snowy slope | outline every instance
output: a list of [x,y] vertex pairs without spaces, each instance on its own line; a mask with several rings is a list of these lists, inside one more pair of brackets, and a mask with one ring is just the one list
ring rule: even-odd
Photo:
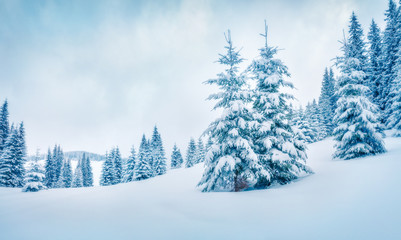
[[198,165],[190,169],[171,170],[167,175],[144,181],[107,187],[99,187],[75,189],[56,189],[34,193],[23,193],[18,189],[0,188],[0,239],[14,240],[23,239],[157,239],[320,239],[401,239],[401,173],[401,139],[389,138],[385,140],[389,152],[383,155],[348,161],[331,161],[332,141],[328,140],[309,145],[309,165],[315,170],[315,174],[292,184],[266,190],[235,193],[202,193],[193,188],[201,177],[202,166]]

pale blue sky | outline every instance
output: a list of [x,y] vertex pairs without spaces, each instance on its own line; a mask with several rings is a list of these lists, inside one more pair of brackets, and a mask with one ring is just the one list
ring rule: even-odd
[[278,53],[288,66],[294,83],[298,90],[294,93],[302,105],[318,97],[324,67],[333,64],[331,60],[339,53],[342,30],[347,28],[350,14],[355,11],[366,31],[373,17],[383,27],[384,12],[387,7],[386,0],[290,1],[85,1],[34,1],[0,0],[0,100],[9,99],[11,121],[25,121],[27,132],[28,153],[34,153],[37,146],[43,151],[55,143],[61,144],[65,150],[84,150],[103,153],[112,146],[118,145],[126,156],[132,143],[137,147],[143,132],[150,136],[154,124],[158,125],[168,154],[176,141],[184,154],[191,135],[198,137],[218,113],[211,112],[212,104],[204,100],[213,89],[201,83],[214,76],[222,69],[214,62],[224,50],[223,32],[230,28],[234,44],[240,48],[244,58],[248,59],[244,66],[256,55],[263,42],[259,35],[263,28],[263,19],[269,23],[269,42],[284,50]]

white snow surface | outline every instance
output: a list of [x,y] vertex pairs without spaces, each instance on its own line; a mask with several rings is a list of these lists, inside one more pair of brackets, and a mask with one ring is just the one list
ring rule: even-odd
[[97,187],[73,189],[54,189],[31,193],[23,193],[20,189],[0,188],[0,239],[10,240],[29,239],[72,239],[76,240],[101,239],[279,239],[334,239],[401,239],[401,173],[401,138],[386,138],[385,141],[388,152],[381,155],[346,161],[332,160],[333,140],[327,140],[309,145],[307,164],[315,170],[314,174],[287,185],[264,190],[233,193],[201,193],[195,187],[202,175],[203,168],[201,164],[188,169],[171,170],[165,175],[148,180],[106,187]]

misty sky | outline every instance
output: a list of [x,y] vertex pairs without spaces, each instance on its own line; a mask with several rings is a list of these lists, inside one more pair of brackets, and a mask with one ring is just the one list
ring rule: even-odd
[[118,1],[34,1],[0,0],[0,102],[7,98],[9,102],[10,120],[15,122],[24,121],[29,155],[33,154],[39,147],[42,152],[55,143],[61,144],[65,151],[82,150],[103,154],[113,146],[118,145],[126,158],[133,143],[137,149],[143,132],[150,137],[154,124],[158,125],[169,159],[172,145],[176,142],[184,155],[190,137],[198,137],[218,113],[211,111],[213,103],[204,100],[215,88],[201,84],[207,79],[215,77],[222,69],[216,62],[219,53],[224,53],[224,31],[231,29],[233,43],[240,49],[245,61],[243,67],[258,54],[258,50],[263,44],[263,40],[258,34],[263,31],[264,18],[269,26],[269,43],[282,49],[278,55],[288,66],[297,90],[293,93],[302,105],[319,96],[322,76],[325,67],[333,65],[333,59],[339,52],[343,29],[347,29],[349,17],[354,9],[366,32],[373,17],[382,28],[384,24],[384,12],[389,2],[385,0],[266,1]]

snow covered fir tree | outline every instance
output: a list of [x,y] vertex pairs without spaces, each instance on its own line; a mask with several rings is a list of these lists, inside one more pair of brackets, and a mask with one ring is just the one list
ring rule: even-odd
[[55,145],[53,148],[53,152],[52,152],[49,147],[45,165],[45,184],[47,188],[52,188],[57,187],[57,184],[61,175],[62,168],[64,159],[64,155],[63,151],[60,146],[61,145]]
[[155,125],[153,132],[150,146],[152,154],[152,159],[153,159],[152,163],[153,173],[155,176],[162,175],[166,173],[167,169],[166,159],[163,145],[161,137],[156,126]]
[[148,140],[147,140],[145,135],[143,135],[139,149],[137,162],[135,164],[134,174],[134,179],[137,180],[142,180],[147,179],[153,176],[152,161],[151,152]]
[[115,147],[111,152],[111,156],[113,160],[113,173],[114,173],[112,182],[113,184],[117,184],[122,182],[123,174],[123,167],[122,160],[119,148],[117,147]]
[[195,158],[197,158],[196,162],[199,163],[204,162],[205,154],[205,150],[203,142],[201,138],[199,138],[197,144],[197,149],[196,147],[197,153],[197,157]]
[[111,154],[107,153],[106,154],[106,159],[103,164],[100,181],[100,185],[105,186],[112,185],[114,180],[114,171],[113,158]]
[[72,184],[72,187],[75,188],[83,187],[83,178],[82,163],[82,159],[79,159],[78,163],[74,172]]
[[0,115],[0,186],[5,187],[23,187],[25,182],[24,180],[25,176],[25,169],[24,165],[26,161],[25,129],[22,122],[16,126],[12,125],[10,128],[9,123],[9,119],[8,104],[7,99],[3,104],[1,108]]
[[81,158],[82,166],[81,164],[82,170],[82,175],[83,187],[92,187],[93,185],[93,175],[90,158],[83,153],[82,160]]
[[383,69],[384,65],[383,58],[383,46],[381,32],[378,26],[374,20],[372,20],[367,38],[368,38],[368,43],[369,47],[368,56],[367,75],[369,83],[370,91],[370,96],[372,100],[377,106],[381,106],[381,92],[383,88]]
[[71,163],[70,159],[65,159],[63,162],[62,168],[61,175],[58,181],[57,186],[59,188],[70,188],[72,185],[73,176],[72,171]]
[[321,89],[321,93],[319,97],[318,110],[321,114],[320,121],[323,129],[321,129],[323,138],[331,136],[334,128],[333,118],[334,118],[336,103],[335,87],[335,83],[334,74],[332,69],[328,70],[326,67],[323,77],[322,85]]
[[256,187],[263,188],[267,187],[274,183],[285,184],[300,177],[310,174],[312,170],[306,166],[306,147],[305,142],[295,137],[295,132],[289,121],[286,117],[286,113],[290,112],[289,101],[293,99],[292,95],[283,92],[283,88],[293,88],[293,84],[287,80],[290,76],[287,68],[280,59],[274,58],[277,53],[277,49],[268,45],[267,36],[267,26],[265,23],[265,33],[261,34],[264,39],[264,46],[260,50],[260,55],[250,64],[249,69],[252,77],[257,83],[254,95],[253,109],[254,113],[253,115],[257,123],[256,128],[252,129],[252,143],[260,163],[269,175],[269,177],[260,182]]
[[27,173],[25,177],[25,184],[23,188],[22,189],[23,192],[36,192],[41,190],[46,189],[44,182],[45,177],[44,170],[38,162],[39,157],[36,157],[35,159],[30,165],[28,169]]
[[316,141],[317,135],[311,127],[309,123],[305,118],[303,109],[301,107],[297,110],[295,110],[294,119],[293,117],[292,123],[295,128],[297,128],[297,131],[301,132],[303,137],[303,141],[306,143],[312,143]]
[[226,67],[225,71],[217,75],[217,78],[206,81],[207,84],[217,85],[220,91],[209,96],[209,100],[218,100],[214,108],[223,108],[222,116],[210,124],[209,128],[206,131],[215,141],[206,155],[204,173],[198,185],[202,191],[239,191],[254,188],[258,184],[270,181],[270,175],[259,162],[259,160],[252,147],[251,136],[251,130],[252,112],[247,106],[250,101],[249,92],[242,90],[246,83],[246,75],[239,73],[239,65],[243,60],[233,44],[229,30],[225,36],[227,41],[226,54],[221,54],[218,62]]
[[337,91],[338,98],[335,120],[337,126],[334,130],[335,141],[336,140],[334,157],[345,160],[360,157],[382,153],[386,151],[383,143],[380,126],[378,109],[376,105],[369,100],[369,85],[365,83],[367,78],[366,69],[366,55],[362,29],[355,14],[353,13],[350,20],[349,33],[348,39],[344,39],[342,50],[343,50],[343,56],[338,58],[337,63],[340,69],[341,73],[338,80],[339,89]]
[[380,74],[382,79],[381,81],[382,83],[379,89],[380,95],[378,100],[380,104],[379,106],[383,114],[382,121],[385,125],[387,123],[387,119],[390,117],[391,113],[392,101],[394,98],[393,94],[394,92],[394,80],[397,74],[396,64],[399,56],[400,42],[401,38],[400,29],[401,26],[399,22],[400,20],[400,10],[397,6],[394,0],[389,0],[389,4],[388,8],[385,13],[386,18],[385,19],[386,25],[385,29],[383,33],[383,54],[382,59],[383,69]]
[[105,186],[110,185],[114,185],[122,182],[123,174],[123,166],[120,152],[118,147],[114,147],[116,148],[112,148],[110,152],[106,155],[106,160],[104,161],[101,175],[100,184],[101,185]]
[[131,153],[125,165],[124,172],[123,182],[130,182],[134,180],[134,175],[136,159],[136,152],[134,146],[132,146],[131,151]]
[[188,145],[186,156],[185,167],[188,168],[192,167],[193,166],[197,163],[197,150],[195,141],[192,137]]
[[171,160],[171,169],[181,168],[183,163],[183,158],[181,153],[176,144],[175,143],[172,151]]
[[400,56],[397,60],[396,70],[397,68],[397,74],[394,80],[392,92],[391,96],[393,97],[390,109],[391,113],[388,118],[387,123],[388,128],[393,129],[394,129],[393,136],[397,137],[401,137],[401,59]]
[[0,153],[2,152],[5,147],[5,146],[10,130],[9,120],[8,103],[6,99],[0,109]]

